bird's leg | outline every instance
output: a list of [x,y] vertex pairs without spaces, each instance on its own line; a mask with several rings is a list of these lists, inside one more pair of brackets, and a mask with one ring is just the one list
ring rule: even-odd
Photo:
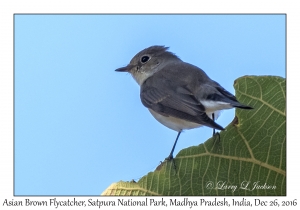
[[[213,112],[212,115],[212,120],[215,121],[215,116]],[[215,134],[215,127],[213,130],[213,137]]]
[[175,148],[179,137],[181,133],[181,131],[179,131],[173,146],[169,156],[166,158],[165,159],[165,160],[170,161],[171,160],[173,164],[175,170],[176,172],[176,166],[174,161],[173,154]]
[[[213,129],[213,136],[211,137],[215,137],[217,134],[219,141],[220,139],[220,135],[218,131],[216,134],[215,129]],[[214,113],[212,113],[212,117],[213,121],[215,121],[215,117]]]
[[172,160],[173,158],[173,153],[177,143],[179,137],[181,133],[181,131],[179,131],[173,146],[169,156],[164,160]]

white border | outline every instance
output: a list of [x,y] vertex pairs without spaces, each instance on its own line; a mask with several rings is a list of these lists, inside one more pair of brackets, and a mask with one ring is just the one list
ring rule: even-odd
[[[297,134],[297,129],[298,125],[296,108],[299,107],[298,100],[300,88],[298,84],[300,68],[299,69],[300,55],[299,50],[300,24],[299,7],[297,1],[281,1],[273,0],[264,1],[260,0],[244,1],[237,0],[233,1],[226,1],[222,0],[214,1],[171,1],[167,0],[135,1],[128,0],[124,1],[117,1],[113,0],[107,1],[70,1],[54,0],[50,1],[30,0],[31,1],[17,0],[12,1],[6,0],[0,0],[0,22],[1,26],[0,51],[0,122],[0,164],[1,168],[0,179],[0,208],[3,209],[3,200],[6,198],[10,200],[23,200],[27,198],[23,197],[13,197],[13,15],[16,13],[198,13],[287,13],[287,19],[287,94],[288,98],[287,103],[288,122],[287,133],[287,197],[263,197],[262,199],[267,200],[278,199],[283,200],[296,199],[298,194],[299,184],[297,178],[299,175],[299,155],[299,134]],[[31,200],[44,200],[50,198],[36,197],[30,197]],[[102,198],[108,201],[115,198]],[[81,197],[80,200],[88,200],[88,198]],[[235,197],[228,197],[229,200]],[[253,199],[249,197],[246,199]]]

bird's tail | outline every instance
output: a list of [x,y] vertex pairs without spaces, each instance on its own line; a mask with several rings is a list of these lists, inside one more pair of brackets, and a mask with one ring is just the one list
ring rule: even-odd
[[232,107],[233,106],[237,108],[246,109],[252,109],[254,108],[246,105],[244,105],[238,102],[234,102],[236,103],[232,103]]
[[254,108],[243,104],[242,104],[238,101],[237,101],[236,97],[229,92],[225,90],[225,89],[220,86],[215,88],[220,92],[218,93],[221,93],[223,97],[220,98],[220,101],[226,102],[230,103],[233,107],[244,109],[252,109]]

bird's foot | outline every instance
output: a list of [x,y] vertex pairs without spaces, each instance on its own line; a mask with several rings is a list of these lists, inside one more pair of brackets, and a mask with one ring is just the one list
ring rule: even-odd
[[213,139],[219,142],[220,140],[220,134],[221,133],[217,132],[213,134]]
[[172,154],[170,154],[166,159],[165,157],[165,161],[167,161],[167,162],[171,161],[174,169],[175,171],[175,175],[177,173],[176,168],[175,159],[174,159]]
[[166,159],[165,157],[165,161],[170,161],[174,159],[172,154],[170,154]]

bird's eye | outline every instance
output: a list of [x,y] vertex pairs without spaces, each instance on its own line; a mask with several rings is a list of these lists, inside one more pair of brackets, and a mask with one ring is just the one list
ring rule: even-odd
[[142,63],[146,63],[150,58],[149,56],[145,55],[141,57],[141,61]]

